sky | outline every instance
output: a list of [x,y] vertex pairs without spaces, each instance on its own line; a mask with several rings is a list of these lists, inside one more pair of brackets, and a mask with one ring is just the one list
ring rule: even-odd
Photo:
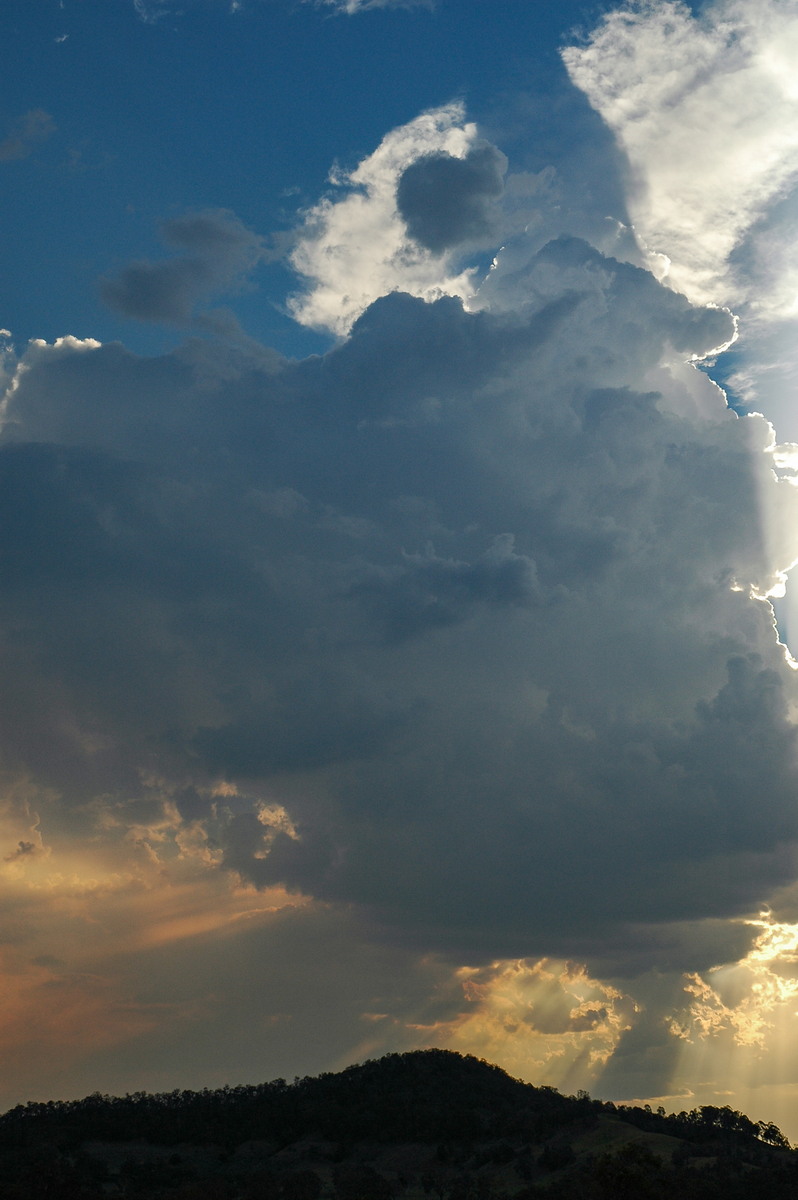
[[789,573],[798,560],[798,0],[644,0],[626,5],[520,0],[4,0],[0,101],[0,374],[0,952],[3,968],[0,1109],[29,1100],[220,1086],[329,1071],[391,1051],[439,1046],[479,1055],[534,1083],[676,1110],[727,1103],[798,1138],[798,601]]

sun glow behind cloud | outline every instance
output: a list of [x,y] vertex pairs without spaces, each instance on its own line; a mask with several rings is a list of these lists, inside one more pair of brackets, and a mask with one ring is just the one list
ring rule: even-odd
[[685,974],[682,984],[685,1001],[666,1017],[666,1027],[679,1046],[670,1077],[670,1087],[655,1099],[670,1107],[694,1107],[700,1104],[727,1104],[761,1116],[764,1112],[792,1133],[796,1088],[794,1083],[798,1014],[798,924],[777,921],[769,912],[744,924],[758,931],[747,954],[739,961],[718,965],[705,972]]
[[568,1093],[593,1086],[618,1044],[621,1035],[633,1025],[637,1008],[633,999],[616,988],[591,977],[586,968],[576,963],[546,960],[497,962],[482,968],[460,968],[456,973],[466,1004],[464,1011],[455,1020],[417,1028],[426,1043],[477,1055],[500,1064],[514,1076],[541,1085],[554,1086]]
[[[700,302],[713,300],[741,310],[749,351],[729,381],[751,406],[782,417],[787,380],[795,378],[794,328],[797,288],[793,262],[798,235],[794,186],[798,162],[798,97],[792,65],[798,40],[798,6],[791,0],[751,6],[734,1],[707,6],[698,18],[680,3],[648,3],[644,1],[608,13],[583,46],[567,48],[563,56],[572,78],[614,131],[630,167],[629,209],[643,252],[664,257],[667,282]],[[685,978],[686,1007],[668,1020],[670,1029],[683,1045],[672,1079],[688,1091],[692,1080],[725,1078],[730,1094],[756,1101],[756,1091],[780,1075],[778,1058],[795,1043],[797,926],[765,918],[747,923],[761,931],[745,959]],[[794,486],[793,446],[774,448],[774,463],[786,487]],[[780,512],[761,495],[763,536],[779,539]],[[781,597],[792,563],[787,562],[767,594]],[[781,608],[794,626],[793,605]],[[652,257],[651,269],[660,274],[659,261]]]
[[183,826],[167,806],[160,817],[139,825],[117,822],[98,806],[87,812],[87,836],[80,845],[56,832],[44,843],[30,797],[9,793],[0,835],[5,845],[17,839],[17,847],[1,865],[7,943],[3,949],[4,996],[0,1048],[5,1065],[2,1097],[9,1104],[16,1095],[71,1095],[70,1077],[96,1054],[121,1054],[125,1047],[152,1036],[176,1037],[209,1019],[219,1002],[212,986],[181,998],[158,993],[157,975],[147,984],[145,970],[135,964],[187,953],[218,955],[282,916],[300,911],[305,902],[277,887],[261,891],[249,886],[231,886],[207,847],[207,837]]

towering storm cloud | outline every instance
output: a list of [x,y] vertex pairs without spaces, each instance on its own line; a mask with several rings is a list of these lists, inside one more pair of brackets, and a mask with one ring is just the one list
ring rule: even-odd
[[[301,208],[286,259],[294,274],[284,312],[338,339],[322,353],[292,360],[244,335],[236,317],[206,307],[273,262],[278,251],[231,209],[200,205],[162,224],[171,259],[138,258],[102,275],[102,297],[118,315],[188,329],[195,337],[150,357],[88,337],[5,345],[0,460],[2,854],[8,894],[9,1045],[25,1043],[25,1022],[61,994],[62,1023],[51,1036],[74,1047],[55,1088],[168,1086],[194,1043],[190,1083],[220,1082],[257,1062],[263,1074],[322,1068],[382,1049],[441,1043],[488,1054],[538,1082],[610,1089],[615,1096],[667,1097],[691,1088],[688,1047],[710,1036],[765,1053],[769,1025],[753,1021],[752,989],[770,979],[767,1013],[780,1014],[793,950],[772,931],[793,928],[798,832],[795,664],[780,637],[771,603],[798,557],[798,457],[760,413],[737,413],[710,374],[729,352],[745,357],[745,272],[735,256],[793,177],[793,146],[782,122],[768,135],[767,165],[735,173],[725,198],[678,157],[671,106],[738,147],[751,122],[728,116],[727,88],[751,71],[768,96],[782,76],[761,54],[783,14],[775,0],[755,30],[730,6],[741,33],[706,15],[694,56],[685,50],[695,19],[681,4],[641,4],[614,13],[564,55],[570,76],[611,129],[630,165],[629,211],[584,216],[561,172],[511,155],[456,102],[426,110],[392,129],[356,166],[333,170],[327,195]],[[43,1088],[48,1050],[11,1073]],[[662,46],[678,49],[678,69],[662,76]],[[336,2],[341,13],[394,6]]]

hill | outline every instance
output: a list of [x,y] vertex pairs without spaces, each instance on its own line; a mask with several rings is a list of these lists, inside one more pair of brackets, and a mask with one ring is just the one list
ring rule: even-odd
[[798,1155],[774,1125],[756,1122],[729,1108],[707,1107],[673,1115],[593,1100],[583,1092],[572,1098],[513,1079],[495,1065],[447,1051],[431,1050],[387,1056],[334,1074],[244,1087],[111,1097],[96,1094],[78,1101],[20,1105],[0,1117],[0,1200],[96,1200],[101,1197],[159,1200],[577,1200],[704,1200],[777,1200],[798,1195]]

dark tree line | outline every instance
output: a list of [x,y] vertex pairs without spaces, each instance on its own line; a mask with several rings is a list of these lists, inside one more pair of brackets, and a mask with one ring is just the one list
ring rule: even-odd
[[[0,1200],[247,1200],[402,1200],[406,1196],[431,1200],[658,1200],[677,1196],[681,1200],[774,1200],[798,1196],[798,1157],[775,1124],[752,1120],[731,1108],[707,1106],[673,1115],[646,1107],[620,1106],[522,1083],[491,1064],[440,1049],[388,1056],[337,1073],[240,1087],[113,1097],[95,1094],[80,1100],[22,1104],[0,1117]],[[572,1147],[602,1121],[629,1126],[635,1131],[618,1152],[587,1158]],[[380,1148],[415,1145],[418,1164],[415,1173],[380,1170]],[[90,1149],[93,1143],[130,1145],[130,1157],[112,1167]],[[644,1144],[648,1134],[668,1134],[676,1148],[663,1159]]]

